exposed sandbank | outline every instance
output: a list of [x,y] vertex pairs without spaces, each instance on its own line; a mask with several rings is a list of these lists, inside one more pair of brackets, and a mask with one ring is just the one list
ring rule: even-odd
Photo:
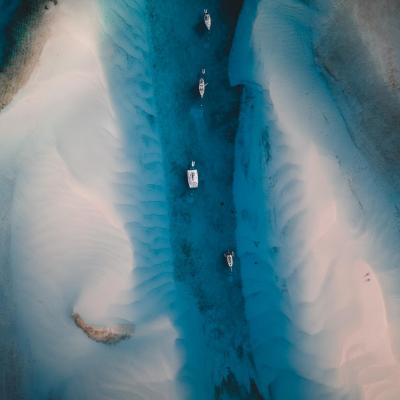
[[[303,3],[291,0],[259,1],[253,30],[246,30],[246,20],[237,36],[234,61],[248,53],[248,42],[254,51],[245,69],[232,64],[232,76],[237,82],[247,84],[238,142],[236,178],[236,194],[238,214],[238,243],[246,305],[261,390],[264,395],[279,399],[400,398],[400,366],[394,350],[393,327],[388,320],[387,294],[381,281],[382,273],[398,255],[387,251],[387,243],[380,243],[380,237],[389,233],[382,210],[380,186],[365,160],[351,141],[334,97],[327,87],[314,60],[312,36],[314,10]],[[249,0],[244,19],[252,17],[250,7],[255,4]],[[259,188],[254,182],[262,182]]]
[[[133,397],[162,399],[179,398],[181,390],[177,376],[181,367],[181,354],[177,348],[178,336],[169,311],[175,293],[168,256],[167,214],[162,199],[164,191],[159,172],[153,169],[159,166],[159,143],[147,113],[151,110],[152,96],[148,94],[147,60],[137,48],[147,46],[144,3],[136,2],[128,10],[125,1],[104,2],[104,14],[97,1],[61,0],[54,10],[49,34],[29,79],[0,114],[0,169],[12,183],[12,201],[10,215],[10,257],[17,304],[18,344],[29,358],[28,376],[22,388],[36,398],[59,397],[67,399],[88,398],[126,400]],[[108,321],[126,321],[135,325],[135,340],[125,340],[114,346],[102,346],[87,338],[71,317],[70,310],[77,310],[84,319],[76,321],[96,339],[113,340],[118,336],[107,336]],[[130,118],[125,138],[121,128],[121,114]],[[108,66],[112,70],[109,77],[103,72]],[[112,326],[112,333],[122,333]],[[125,61],[136,56],[134,63]],[[109,88],[116,90],[115,98]]]

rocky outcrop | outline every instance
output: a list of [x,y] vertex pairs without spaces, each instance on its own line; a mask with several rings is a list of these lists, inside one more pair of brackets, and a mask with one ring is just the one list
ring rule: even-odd
[[133,326],[128,324],[124,325],[118,325],[110,327],[104,327],[91,325],[85,322],[81,316],[77,313],[73,313],[72,317],[77,327],[78,327],[91,339],[97,342],[108,344],[115,344],[123,340],[128,339],[133,335]]

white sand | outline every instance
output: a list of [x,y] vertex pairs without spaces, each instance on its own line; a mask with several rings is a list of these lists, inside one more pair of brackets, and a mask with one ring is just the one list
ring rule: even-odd
[[[171,278],[166,269],[153,271],[151,277],[136,275],[135,269],[138,262],[132,231],[127,232],[128,221],[120,215],[118,208],[122,203],[116,188],[124,185],[120,175],[131,173],[130,183],[142,196],[142,205],[146,203],[145,190],[141,189],[140,171],[134,171],[123,151],[123,135],[117,123],[100,57],[101,15],[94,1],[64,0],[51,10],[50,34],[37,65],[28,82],[0,115],[0,171],[14,183],[11,222],[11,259],[17,303],[20,338],[29,356],[32,379],[25,390],[43,399],[50,393],[72,399],[176,398],[179,389],[176,380],[180,364],[175,345],[177,334],[165,309],[154,312],[154,304],[148,301],[148,292],[162,286],[156,298],[170,297]],[[91,341],[74,323],[71,317],[73,311],[78,313],[89,323],[105,327],[120,324],[135,324],[135,334],[133,338],[111,347]],[[133,202],[134,193],[123,204],[137,214],[146,210]],[[151,239],[139,228],[135,239],[140,244]],[[147,39],[137,38],[141,43]]]
[[[263,394],[272,393],[278,398],[301,398],[310,399],[331,398],[396,399],[400,397],[400,366],[392,348],[392,333],[388,321],[383,289],[376,272],[384,273],[388,259],[371,255],[385,252],[380,246],[382,222],[387,216],[381,215],[379,187],[349,139],[346,128],[326,87],[313,63],[309,30],[312,15],[303,5],[291,0],[260,1],[252,32],[238,29],[236,45],[232,55],[231,77],[234,83],[243,82],[248,84],[247,94],[250,104],[243,115],[238,142],[244,149],[238,149],[236,188],[238,215],[238,238],[246,305]],[[254,48],[253,61],[246,70],[235,66],[241,54],[246,54],[246,42]],[[268,164],[263,153],[265,125],[268,129],[270,147]],[[240,24],[248,25],[253,1],[248,1]],[[264,181],[264,190],[254,190],[254,181]],[[245,198],[246,186],[255,193],[253,199]],[[266,238],[259,245],[253,243],[260,237]],[[363,198],[367,192],[371,199]]]

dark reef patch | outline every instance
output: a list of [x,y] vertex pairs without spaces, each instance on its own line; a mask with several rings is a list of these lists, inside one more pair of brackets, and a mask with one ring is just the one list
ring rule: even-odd
[[[12,62],[19,52],[26,48],[30,40],[31,30],[39,21],[40,16],[42,15],[50,0],[20,0],[8,13],[9,18],[5,21],[3,21],[3,26],[0,26],[1,32],[3,39],[3,44],[0,55],[0,72],[3,72]],[[55,5],[58,0],[54,0]]]
[[[391,57],[392,51],[397,51],[398,36],[395,36],[400,26],[400,4],[394,0],[385,0],[379,3],[368,0],[347,0],[331,8],[327,20],[319,28],[322,32],[316,42],[316,59],[321,66],[329,86],[340,101],[338,103],[354,144],[368,160],[371,167],[381,176],[396,193],[400,193],[400,137],[399,133],[400,119],[400,90],[395,74],[400,68]],[[368,36],[381,37],[381,41],[374,46],[368,44]],[[379,50],[383,66],[378,67],[375,59]]]
[[34,56],[40,54],[41,47],[39,37],[41,21],[50,4],[56,5],[59,0],[18,0],[10,3],[6,6],[0,3],[0,11],[3,17],[0,21],[0,33],[2,40],[0,44],[0,110],[8,104],[21,85],[27,80],[29,73],[34,62]]

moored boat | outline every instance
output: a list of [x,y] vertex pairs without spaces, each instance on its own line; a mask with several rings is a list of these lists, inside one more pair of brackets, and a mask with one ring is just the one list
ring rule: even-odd
[[[199,90],[200,97],[203,98],[204,96],[206,87],[208,83],[206,83],[204,77],[202,76],[199,80],[198,90]],[[205,75],[205,70],[203,67],[202,71],[202,75]]]
[[207,9],[204,9],[204,23],[208,31],[209,30],[210,32],[211,26],[211,18],[210,14],[209,14]]
[[196,168],[195,167],[195,161],[193,161],[191,162],[191,166],[187,171],[187,177],[189,188],[192,189],[198,188],[198,182],[199,184],[198,176],[198,172]]
[[232,271],[234,263],[234,252],[231,250],[229,250],[224,253],[225,261],[227,265],[230,270],[231,271]]

